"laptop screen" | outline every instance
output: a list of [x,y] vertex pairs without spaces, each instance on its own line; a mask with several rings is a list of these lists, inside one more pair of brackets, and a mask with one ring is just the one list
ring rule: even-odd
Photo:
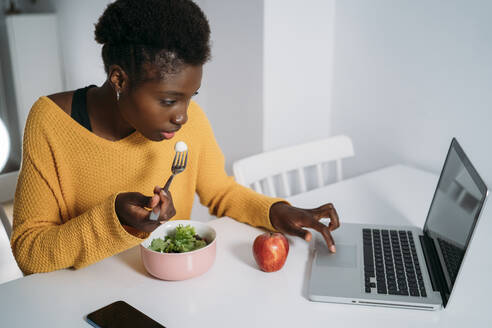
[[432,239],[441,264],[450,294],[481,209],[487,194],[487,189],[483,181],[475,170],[456,140],[453,139],[446,159],[428,215],[424,229],[425,234]]

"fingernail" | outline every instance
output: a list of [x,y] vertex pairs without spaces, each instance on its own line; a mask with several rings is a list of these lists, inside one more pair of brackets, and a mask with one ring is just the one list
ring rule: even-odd
[[162,189],[161,188],[161,193],[163,196],[167,196],[167,193]]
[[333,246],[330,246],[330,251],[334,253],[336,252],[336,248],[335,245],[331,245]]

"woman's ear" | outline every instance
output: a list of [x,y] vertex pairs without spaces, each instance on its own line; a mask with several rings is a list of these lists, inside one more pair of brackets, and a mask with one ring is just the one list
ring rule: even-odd
[[108,74],[109,80],[115,91],[116,92],[120,92],[118,93],[124,92],[125,88],[129,85],[128,76],[124,70],[118,65],[111,65],[109,68],[109,72]]

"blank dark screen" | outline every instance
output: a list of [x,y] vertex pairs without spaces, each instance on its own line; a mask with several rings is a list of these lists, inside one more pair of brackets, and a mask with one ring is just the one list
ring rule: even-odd
[[146,315],[125,302],[123,301],[117,301],[88,315],[87,318],[91,324],[101,328],[133,328],[137,327],[142,328],[166,328]]
[[485,197],[483,193],[472,177],[471,168],[467,166],[455,149],[451,147],[448,154],[427,219],[425,229],[426,234],[433,240],[442,266],[449,290],[451,292],[469,240]]

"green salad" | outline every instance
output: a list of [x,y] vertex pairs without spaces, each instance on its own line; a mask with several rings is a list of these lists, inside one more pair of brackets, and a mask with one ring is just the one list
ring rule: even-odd
[[204,247],[208,244],[204,239],[197,235],[193,226],[189,225],[184,226],[182,225],[178,225],[175,230],[165,237],[164,239],[160,238],[154,238],[148,248],[155,251],[166,253],[179,253],[188,252],[199,249]]

